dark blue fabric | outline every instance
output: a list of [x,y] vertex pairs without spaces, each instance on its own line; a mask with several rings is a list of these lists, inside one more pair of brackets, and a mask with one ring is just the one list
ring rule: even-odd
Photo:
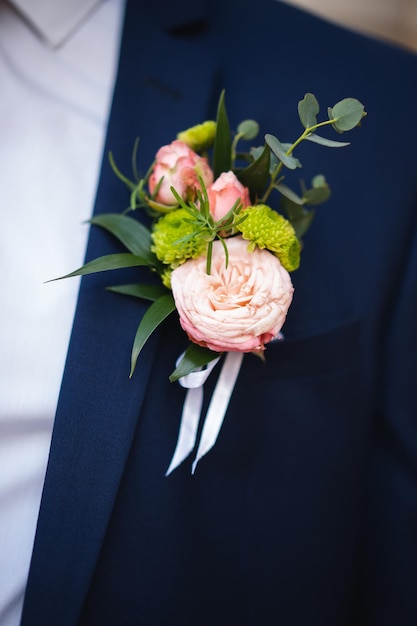
[[[224,86],[231,125],[251,116],[260,121],[262,133],[273,132],[283,141],[293,140],[300,130],[295,103],[311,90],[325,107],[348,95],[362,100],[369,114],[361,128],[350,133],[351,147],[334,151],[311,145],[301,147],[304,180],[324,172],[334,192],[330,201],[318,209],[314,224],[305,238],[301,268],[293,274],[295,297],[284,329],[286,341],[269,346],[265,362],[247,355],[218,442],[191,477],[188,460],[168,478],[163,477],[175,446],[184,390],[166,380],[185,341],[174,317],[145,349],[133,380],[128,379],[130,345],[145,305],[104,291],[110,276],[87,277],[83,280],[57,416],[22,622],[23,626],[206,625],[377,626],[414,625],[417,613],[417,412],[413,383],[417,350],[415,314],[417,301],[416,216],[416,125],[417,59],[411,54],[353,34],[273,0],[211,0],[204,11],[202,3],[172,16],[160,3],[147,8],[128,2],[120,66],[106,145],[123,171],[128,171],[134,138],[140,136],[138,163],[146,169],[157,149],[174,138],[177,131],[214,115],[219,92]],[[128,205],[128,193],[110,171],[105,153],[95,211],[119,211]],[[93,229],[87,258],[112,251],[108,235]],[[207,385],[207,399],[217,379],[213,374]],[[127,282],[117,274],[113,282]]]

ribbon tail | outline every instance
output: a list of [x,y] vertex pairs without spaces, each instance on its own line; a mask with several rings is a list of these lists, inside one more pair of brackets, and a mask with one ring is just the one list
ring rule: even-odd
[[230,352],[226,354],[224,363],[209,405],[200,441],[195,459],[192,466],[192,474],[194,474],[197,465],[200,459],[214,446],[221,428],[240,369],[243,359],[244,353],[240,352]]
[[198,426],[203,400],[203,387],[188,388],[184,404],[177,443],[173,456],[165,476],[167,476],[184,461],[194,448],[197,434]]

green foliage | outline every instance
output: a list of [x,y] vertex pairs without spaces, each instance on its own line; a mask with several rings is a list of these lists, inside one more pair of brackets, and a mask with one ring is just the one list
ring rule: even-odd
[[210,362],[219,357],[218,353],[206,348],[193,343],[190,343],[180,362],[169,378],[170,382],[174,382],[180,379],[180,378],[189,374],[195,370],[206,365]]
[[225,91],[223,90],[220,96],[217,113],[216,126],[216,132],[214,141],[213,158],[213,167],[214,177],[217,178],[222,172],[229,171],[232,165],[231,160],[231,138],[230,127],[225,105]]
[[237,129],[237,133],[239,136],[241,138],[248,141],[254,139],[258,135],[259,131],[259,124],[254,120],[248,119],[250,120],[245,120],[238,125]]
[[121,269],[138,266],[148,266],[148,262],[141,257],[130,253],[120,253],[118,254],[104,255],[93,260],[85,264],[75,271],[53,280],[59,280],[67,278],[86,275],[106,271]]
[[315,96],[311,93],[307,93],[304,97],[298,104],[298,112],[300,120],[305,129],[315,126],[317,123],[317,116],[320,110],[319,104]]
[[167,290],[162,285],[144,284],[127,284],[123,285],[111,286],[106,288],[108,291],[146,300],[154,301],[167,293]]
[[257,199],[262,196],[270,176],[270,163],[271,159],[269,146],[265,145],[263,149],[261,147],[259,156],[245,169],[237,170],[236,174],[241,183],[249,189],[252,202],[256,202]]
[[342,142],[333,140],[319,136],[314,133],[310,133],[304,138],[313,143],[328,147],[334,148],[345,147],[351,144],[348,142]]
[[174,300],[171,294],[166,294],[154,301],[147,310],[142,318],[136,333],[132,349],[131,360],[131,365],[130,378],[133,375],[139,355],[146,342],[159,325],[175,310],[175,305]]
[[333,121],[333,128],[340,133],[351,130],[360,124],[361,120],[366,114],[364,110],[364,106],[356,99],[352,98],[347,98],[340,101],[331,108],[329,107],[328,111],[329,119]]
[[308,189],[302,184],[303,193],[302,195],[304,204],[311,205],[318,205],[328,200],[331,194],[330,189],[323,175],[318,175],[313,178],[312,183],[312,187]]
[[301,164],[299,160],[289,155],[292,153],[288,150],[286,151],[284,147],[278,139],[274,136],[270,134],[265,134],[265,141],[273,153],[281,163],[291,170],[301,167]]
[[93,217],[90,221],[91,224],[100,226],[109,232],[115,237],[133,254],[141,257],[147,261],[150,266],[157,267],[160,265],[155,256],[150,250],[151,244],[151,232],[141,223],[137,220],[122,214],[102,214]]
[[294,228],[296,235],[299,240],[304,236],[311,224],[314,217],[314,210],[306,208],[309,206],[316,206],[328,200],[331,194],[330,189],[323,175],[319,175],[313,178],[310,189],[306,187],[302,181],[301,186],[301,195],[297,197],[301,200],[301,204],[299,201],[295,202],[287,195],[283,195],[281,199],[281,208]]

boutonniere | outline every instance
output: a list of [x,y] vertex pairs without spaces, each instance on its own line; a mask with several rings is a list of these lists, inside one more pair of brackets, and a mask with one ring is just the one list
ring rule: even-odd
[[[222,357],[223,365],[208,409],[193,466],[193,472],[198,461],[214,444],[219,433],[244,355],[250,353],[263,357],[269,343],[283,338],[281,333],[293,296],[293,288],[290,273],[299,268],[302,238],[311,224],[315,206],[327,200],[331,192],[323,175],[316,175],[309,186],[302,182],[300,191],[295,191],[284,182],[285,172],[296,170],[302,165],[295,153],[304,140],[334,149],[350,144],[316,134],[329,125],[339,134],[358,126],[365,115],[364,106],[355,98],[346,98],[327,110],[327,119],[318,122],[319,105],[315,96],[308,92],[298,104],[298,113],[302,127],[299,137],[291,143],[283,143],[274,135],[266,134],[262,143],[246,148],[259,134],[258,122],[246,119],[231,132],[223,91],[219,100],[216,120],[205,121],[179,133],[171,144],[160,147],[145,176],[137,175],[135,143],[133,181],[120,172],[111,153],[110,162],[114,172],[130,191],[130,207],[128,213],[95,215],[90,223],[111,232],[127,249],[126,253],[107,255],[96,259],[62,278],[137,266],[146,266],[161,279],[159,284],[120,285],[109,290],[129,296],[147,299],[152,302],[139,324],[132,348],[130,377],[134,372],[141,350],[152,333],[169,315],[176,313],[190,343],[169,377],[171,382],[179,381],[187,390],[177,444],[167,474],[177,467],[195,447],[203,397],[203,383]],[[152,216],[152,225],[149,230],[136,217],[142,209]]]

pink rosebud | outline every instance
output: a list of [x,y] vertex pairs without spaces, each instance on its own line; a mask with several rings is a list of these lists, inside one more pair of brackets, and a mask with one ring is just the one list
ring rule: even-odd
[[285,321],[287,312],[292,300],[293,288],[289,274],[282,266],[277,257],[265,249],[256,248],[254,252],[248,252],[248,242],[239,236],[226,239],[230,261],[226,269],[225,254],[222,244],[219,240],[214,240],[211,273],[206,274],[206,259],[204,255],[195,259],[188,260],[171,273],[171,286],[181,325],[191,341],[218,352],[229,351],[251,352],[263,350],[266,344],[276,337]]
[[199,176],[203,179],[205,185],[208,186],[213,182],[213,175],[206,159],[201,157],[187,146],[183,141],[175,140],[171,144],[161,147],[156,154],[156,160],[151,174],[148,183],[150,193],[153,194],[158,183],[163,179],[155,198],[155,201],[161,204],[176,206],[177,202],[171,191],[172,186],[181,198],[185,200],[195,199],[196,190],[200,188]]
[[231,209],[238,199],[244,207],[251,205],[248,188],[243,186],[232,171],[228,171],[221,174],[208,189],[209,205],[210,211],[215,221],[221,220]]

